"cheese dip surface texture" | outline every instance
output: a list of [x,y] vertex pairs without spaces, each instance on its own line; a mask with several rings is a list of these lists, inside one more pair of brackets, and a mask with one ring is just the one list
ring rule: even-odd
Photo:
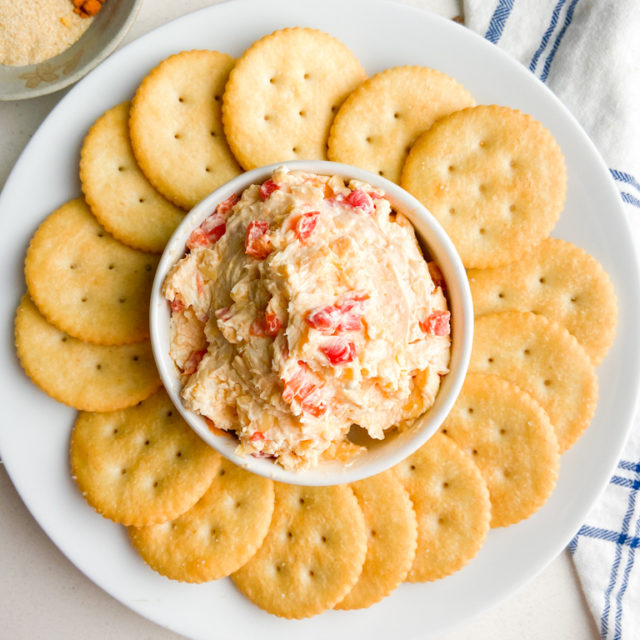
[[211,426],[235,433],[239,441],[238,454],[273,458],[286,469],[309,469],[322,460],[337,459],[347,464],[361,449],[346,438],[352,425],[359,425],[374,439],[384,439],[386,430],[407,428],[434,403],[442,375],[447,374],[450,355],[450,317],[438,267],[425,261],[410,223],[393,209],[382,191],[362,182],[281,169],[261,185],[253,185],[222,203],[188,238],[186,255],[171,268],[162,291],[171,304],[170,354],[181,374],[183,402],[188,409],[207,418]]

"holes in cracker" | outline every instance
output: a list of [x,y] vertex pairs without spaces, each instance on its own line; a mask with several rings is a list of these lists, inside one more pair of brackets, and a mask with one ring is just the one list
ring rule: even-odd
[[569,302],[576,303],[578,299],[577,296],[571,296],[570,300],[571,301]]
[[502,299],[506,298],[505,297],[504,291],[503,293],[502,291],[498,293],[498,298]]
[[138,200],[138,202],[142,204],[143,203],[145,202],[145,199],[142,197],[141,196]]
[[118,166],[118,170],[119,172],[123,172],[125,171],[125,167],[123,166]]
[[395,111],[393,115],[394,119],[399,119],[400,117],[400,113]]
[[376,537],[377,533],[376,530],[372,529],[370,532],[371,537]]
[[88,298],[85,296],[84,295],[81,299],[81,302],[87,302]]
[[182,456],[182,452],[181,451],[177,451],[176,453],[176,457],[179,458],[183,457]]
[[73,263],[69,265],[69,267],[71,270],[75,270],[77,268],[77,264]]
[[68,337],[63,335],[61,338],[61,342],[67,342],[68,338]]
[[416,466],[413,464],[411,464],[409,468],[411,471],[415,471],[416,470]]
[[468,407],[468,412],[469,414],[473,414],[474,412],[474,408],[472,407]]
[[509,211],[512,213],[514,213],[516,210],[516,206],[515,204],[511,204],[509,207]]
[[214,99],[216,102],[220,102],[221,98],[221,96],[220,95],[216,95],[215,94]]
[[296,154],[298,153],[298,149],[297,147],[293,147],[292,149],[292,153]]
[[453,165],[450,165],[448,168],[449,173],[454,172],[455,168]]
[[152,269],[152,265],[150,264],[146,264],[145,267],[145,271],[150,272]]
[[179,98],[178,96],[178,102],[183,103],[184,103],[184,99],[181,95]]
[[224,476],[226,474],[226,470],[223,468],[221,469],[220,470],[218,475],[220,476]]
[[450,486],[448,481],[444,481],[442,484],[442,488],[444,489],[448,489],[449,487]]
[[543,382],[544,386],[548,387],[551,386],[552,383],[550,379],[545,379]]
[[480,228],[479,230],[479,234],[482,235],[484,235],[486,233],[486,229],[484,228]]
[[481,149],[485,149],[487,144],[485,140],[480,140],[478,144],[478,145]]
[[126,302],[126,298],[124,297],[119,297],[118,301],[121,305],[122,304]]
[[100,370],[102,369],[102,365],[99,363],[97,364],[96,365],[96,370]]
[[269,80],[270,84],[274,84],[276,83],[276,79],[275,77],[271,77]]
[[308,73],[304,73],[303,78],[303,79],[307,80],[311,77],[309,73],[307,72]]
[[314,578],[315,574],[313,570],[309,570],[309,576]]
[[322,537],[321,535],[321,542],[326,544],[327,542],[327,538],[324,534]]
[[179,139],[181,138],[181,134],[179,133],[175,133],[174,135],[174,139]]
[[101,237],[100,238],[104,237],[104,235],[105,235],[103,231],[98,231],[97,233],[97,237]]
[[494,358],[489,356],[487,360],[488,364],[492,364],[494,362]]
[[450,207],[449,210],[450,215],[455,215],[456,213],[456,209],[454,207]]
[[523,354],[526,356],[530,355],[531,353],[530,349],[527,348],[523,350]]
[[210,132],[212,137],[216,137],[216,135],[217,135],[215,131],[212,131]]
[[380,176],[384,177],[384,172],[383,170],[379,170],[378,173]]
[[366,142],[370,144],[372,143],[372,138],[371,136],[367,136],[365,139]]
[[306,118],[306,111],[304,110],[300,110],[299,112],[299,116],[304,118],[305,116]]
[[127,469],[126,468],[122,468],[121,471],[121,475],[126,475],[127,471]]
[[539,283],[541,284],[545,284],[546,282],[546,278],[543,276],[542,275],[539,279]]
[[166,415],[168,416],[166,417],[170,417],[169,418],[173,416],[173,412],[170,410],[169,410]]
[[477,457],[478,453],[477,449],[472,449],[472,455]]
[[206,168],[205,166],[205,172],[210,173],[211,173],[212,170],[211,167],[207,166]]

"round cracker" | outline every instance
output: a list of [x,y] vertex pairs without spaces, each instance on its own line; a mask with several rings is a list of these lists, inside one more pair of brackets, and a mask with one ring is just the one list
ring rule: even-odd
[[59,330],[45,320],[29,297],[25,294],[16,312],[15,329],[16,350],[22,366],[29,377],[46,393],[55,399],[79,410],[92,411],[110,411],[131,406],[143,400],[157,390],[161,383],[155,364],[149,341],[125,345],[113,346],[97,345],[80,341]]
[[286,618],[303,618],[312,616],[332,607],[344,598],[358,580],[366,554],[367,540],[364,517],[353,492],[348,485],[321,487],[305,487],[293,485],[275,484],[275,506],[271,525],[263,544],[253,557],[231,577],[242,593],[258,606],[275,615]]
[[126,344],[139,341],[149,336],[149,301],[151,287],[159,257],[127,247],[108,234],[91,213],[82,199],[73,199],[48,216],[40,225],[30,242],[25,262],[25,276],[30,295],[40,311],[48,321],[63,331],[81,340],[104,345]]
[[184,217],[184,212],[160,195],[147,180],[137,165],[131,148],[128,125],[129,103],[125,102],[110,109],[94,123],[84,140],[81,152],[80,167],[80,177],[83,194],[92,212],[103,226],[120,241],[130,246],[144,251],[161,252],[175,229]]
[[418,538],[415,559],[407,577],[408,582],[433,581],[454,573],[470,562],[482,547],[489,529],[490,517],[490,502],[488,489],[477,466],[453,441],[438,432],[417,451],[395,467],[394,471],[409,494],[417,516]]
[[499,527],[514,524],[532,515],[544,504],[554,489],[558,473],[560,456],[555,432],[547,414],[533,398],[515,385],[493,375],[470,373],[453,408],[442,426],[442,433],[452,438],[461,449],[469,454],[480,470],[488,487],[491,501],[491,527]]
[[159,573],[171,579],[191,583],[200,583],[225,577],[245,564],[262,544],[270,525],[274,503],[273,481],[247,472],[223,458],[212,483],[205,493],[193,507],[175,520],[140,528],[130,527],[128,531],[132,544],[150,567]]
[[388,471],[350,485],[353,490],[364,515],[368,536],[366,557],[359,580],[343,600],[334,607],[337,609],[356,609],[368,607],[388,596],[405,578],[414,560],[417,540],[417,526],[416,517],[409,495],[393,472]]
[[349,95],[337,113],[331,128],[328,144],[328,156],[330,160],[341,162],[364,168],[395,182],[399,182],[403,165],[410,148],[418,136],[432,125],[434,121],[453,112],[475,105],[475,101],[465,88],[452,78],[443,73],[429,68],[416,66],[402,66],[386,70],[371,77]]
[[230,151],[223,133],[220,110],[222,96],[234,59],[229,55],[215,51],[198,50],[182,52],[171,56],[158,65],[143,79],[132,102],[129,122],[132,147],[137,163],[151,184],[170,201],[184,209],[189,209],[211,192],[240,173],[240,168]]
[[615,337],[617,318],[617,300],[610,278],[597,260],[571,243],[557,238],[548,238],[519,260],[499,268],[469,271],[468,275],[476,315],[509,310],[529,311],[544,315],[564,326],[577,338],[596,366],[602,362]]
[[561,453],[567,450],[587,428],[596,408],[598,392],[597,378],[594,367],[586,353],[575,338],[565,328],[543,316],[528,312],[509,311],[481,316],[475,321],[473,345],[469,370],[497,375],[514,383],[534,397],[547,413],[556,432]]
[[220,455],[200,439],[181,417],[174,407],[165,391],[161,389],[140,404],[123,410],[103,413],[81,412],[76,420],[71,438],[70,457],[73,477],[87,502],[101,515],[122,524],[140,526],[163,522],[175,518],[189,510],[201,497],[210,485],[220,464]]
[[273,33],[255,42],[240,58],[230,75],[223,97],[223,116],[224,130],[234,155],[245,169],[249,169],[281,161],[301,159],[326,159],[326,145],[332,118],[343,101],[366,77],[366,73],[352,52],[333,36],[311,28],[287,28]]
[[548,130],[531,116],[507,107],[480,105],[451,114],[439,120],[415,142],[402,170],[401,185],[425,205],[438,220],[453,241],[466,268],[487,268],[511,262],[548,235],[560,216],[566,195],[566,172],[564,159],[560,148]]

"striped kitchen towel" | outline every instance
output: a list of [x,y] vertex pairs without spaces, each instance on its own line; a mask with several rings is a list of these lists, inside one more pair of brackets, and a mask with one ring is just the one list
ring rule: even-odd
[[[467,26],[510,53],[552,89],[577,118],[600,150],[618,187],[636,242],[640,248],[640,0],[464,0],[464,19]],[[591,511],[569,546],[586,597],[603,639],[640,640],[640,417],[637,416],[632,433],[616,470],[601,499]]]

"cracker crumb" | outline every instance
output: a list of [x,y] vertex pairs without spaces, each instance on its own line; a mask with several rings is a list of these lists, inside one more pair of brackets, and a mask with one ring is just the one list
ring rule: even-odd
[[92,22],[92,18],[83,18],[75,14],[73,4],[68,0],[42,0],[38,2],[17,2],[13,0],[0,0],[0,64],[12,66],[35,64],[56,56],[76,42]]

